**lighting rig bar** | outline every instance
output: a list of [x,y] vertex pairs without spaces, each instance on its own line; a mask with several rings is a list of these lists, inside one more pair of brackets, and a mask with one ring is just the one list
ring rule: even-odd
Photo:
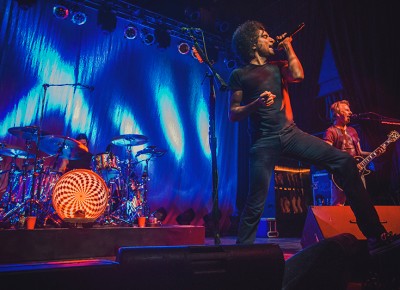
[[[64,2],[83,7],[98,10],[105,5],[108,5],[115,14],[117,18],[123,19],[135,25],[145,28],[153,30],[161,26],[169,32],[170,36],[192,44],[194,42],[188,33],[181,29],[190,26],[186,24],[161,15],[125,1],[119,0],[112,1],[96,0],[68,0]],[[208,42],[206,46],[213,45],[221,51],[225,51],[225,44],[221,37],[211,33],[203,31],[205,40]],[[202,45],[204,40],[199,36],[198,42]]]

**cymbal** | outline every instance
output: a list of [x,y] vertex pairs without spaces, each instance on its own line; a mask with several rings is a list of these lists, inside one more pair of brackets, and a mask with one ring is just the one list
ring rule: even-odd
[[[37,140],[39,129],[39,127],[35,126],[27,126],[23,127],[13,127],[8,129],[8,132],[15,136],[28,140]],[[48,135],[49,133],[45,131],[40,131],[40,134],[43,135]]]
[[16,158],[26,159],[30,159],[35,158],[35,155],[30,153],[29,153],[21,148],[17,147],[12,147],[3,143],[1,144],[0,145],[0,155],[5,156]]
[[78,141],[72,138],[66,136],[50,135],[45,135],[40,138],[39,149],[44,152],[50,155],[55,155],[59,152],[59,157],[64,159],[75,160],[81,159],[84,154],[88,153],[88,149],[85,145]]
[[147,137],[143,135],[133,134],[124,134],[126,135],[121,135],[113,138],[111,142],[113,144],[117,146],[132,146],[141,145],[148,142],[148,138]]
[[144,149],[137,152],[136,157],[137,157],[144,154],[150,154],[151,156],[155,156],[159,157],[163,155],[168,151],[164,149],[156,148],[156,146],[147,146],[149,147],[145,148]]

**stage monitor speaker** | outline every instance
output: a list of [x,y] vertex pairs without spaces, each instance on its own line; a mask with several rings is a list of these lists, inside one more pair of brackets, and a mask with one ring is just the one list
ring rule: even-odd
[[285,264],[283,253],[278,244],[255,244],[253,245],[230,245],[208,246],[170,246],[148,247],[123,247],[119,249],[116,260],[121,265],[123,285],[134,285],[136,289],[172,289],[176,290],[197,289],[201,290],[240,289],[281,289]]
[[304,249],[291,257],[286,261],[282,290],[296,290],[301,289],[314,290],[321,290],[319,289],[330,290],[347,289],[347,285],[352,278],[352,273],[356,268],[353,266],[358,254],[359,248],[357,244],[357,239],[354,235],[346,233],[329,238]]
[[[349,206],[309,206],[301,241],[301,244],[303,248],[318,242],[324,239],[343,233],[349,233],[354,235],[359,240],[366,240],[366,238],[358,228],[354,214]],[[400,206],[375,206],[382,224],[387,230],[396,233],[400,233]]]

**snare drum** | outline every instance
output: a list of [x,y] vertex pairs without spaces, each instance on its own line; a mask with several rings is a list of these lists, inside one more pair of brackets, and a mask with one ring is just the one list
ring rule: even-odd
[[112,179],[117,178],[120,174],[120,168],[118,167],[119,161],[119,157],[111,153],[101,153],[94,156],[93,157],[93,167],[98,174],[102,176],[105,181],[107,182]]

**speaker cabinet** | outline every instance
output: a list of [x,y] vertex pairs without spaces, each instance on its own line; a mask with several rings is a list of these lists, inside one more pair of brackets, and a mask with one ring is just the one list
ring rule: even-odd
[[347,285],[353,276],[352,272],[359,269],[359,267],[354,267],[359,250],[358,245],[358,241],[354,235],[347,233],[335,236],[324,240],[318,243],[312,245],[294,255],[287,260],[285,270],[282,290],[296,290],[300,289],[315,290],[328,290],[347,289]]
[[[366,238],[358,228],[354,214],[349,206],[309,206],[301,241],[301,244],[303,248],[318,242],[324,239],[343,233],[349,233],[354,235],[359,240],[366,240]],[[381,222],[387,231],[391,231],[395,233],[400,233],[400,206],[375,206]]]
[[120,264],[124,285],[134,285],[136,289],[170,289],[179,290],[194,289],[198,290],[243,289],[272,289],[281,290],[285,263],[283,253],[278,244],[256,244],[252,245],[193,246],[159,247],[123,247],[119,249],[117,260]]

